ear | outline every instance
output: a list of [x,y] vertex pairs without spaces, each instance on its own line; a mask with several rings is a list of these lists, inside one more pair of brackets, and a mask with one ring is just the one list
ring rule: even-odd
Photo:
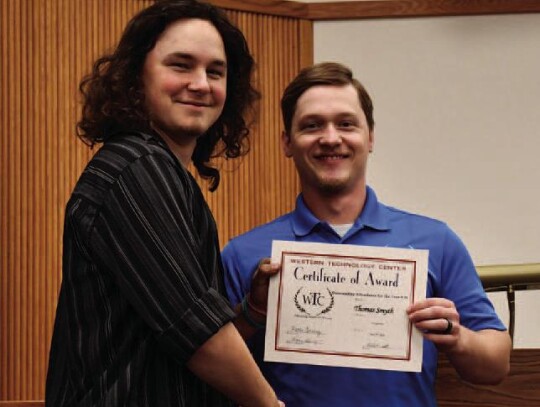
[[369,134],[369,151],[370,153],[373,152],[374,148],[374,130],[371,130]]
[[292,154],[290,147],[291,142],[290,135],[288,135],[286,131],[282,131],[281,138],[281,145],[284,153],[286,157],[291,158]]

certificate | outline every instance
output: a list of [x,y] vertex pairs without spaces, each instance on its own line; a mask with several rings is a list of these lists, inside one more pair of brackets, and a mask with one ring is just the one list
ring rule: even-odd
[[428,251],[411,249],[281,241],[274,241],[272,247],[272,261],[282,265],[281,273],[270,280],[264,357],[265,361],[419,372],[422,364],[423,340],[422,335],[408,320],[406,309],[412,303],[426,298]]

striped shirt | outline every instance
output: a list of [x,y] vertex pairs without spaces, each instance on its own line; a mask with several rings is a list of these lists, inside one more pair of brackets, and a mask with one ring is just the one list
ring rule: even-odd
[[223,277],[216,227],[211,213],[197,184],[159,137],[140,133],[126,133],[114,137],[97,152],[80,177],[66,208],[63,247],[63,275],[51,348],[46,389],[46,403],[48,407],[77,406],[149,406],[230,406],[231,402],[192,374],[185,366],[186,362],[199,347],[235,316],[224,296]]

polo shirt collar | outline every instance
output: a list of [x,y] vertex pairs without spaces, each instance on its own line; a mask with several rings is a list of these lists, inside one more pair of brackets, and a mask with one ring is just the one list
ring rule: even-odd
[[[366,201],[363,209],[360,215],[354,223],[352,229],[358,229],[367,228],[384,231],[390,229],[388,211],[386,207],[378,202],[375,192],[368,186],[366,186]],[[307,207],[303,199],[302,194],[299,194],[296,200],[296,207],[292,214],[292,228],[296,236],[306,236],[318,225],[322,223]]]
[[389,215],[387,207],[379,202],[373,189],[366,185],[366,202],[359,218],[355,222],[355,226],[363,226],[382,231],[390,229]]

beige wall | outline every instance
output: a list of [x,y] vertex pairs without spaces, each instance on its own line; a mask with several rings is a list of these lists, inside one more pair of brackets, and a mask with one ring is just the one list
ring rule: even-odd
[[314,22],[315,61],[336,60],[350,65],[359,79],[364,82],[374,99],[376,128],[375,150],[370,163],[369,182],[377,191],[380,199],[391,205],[443,219],[461,236],[478,265],[533,263],[540,261],[540,103],[540,14],[473,16]]

